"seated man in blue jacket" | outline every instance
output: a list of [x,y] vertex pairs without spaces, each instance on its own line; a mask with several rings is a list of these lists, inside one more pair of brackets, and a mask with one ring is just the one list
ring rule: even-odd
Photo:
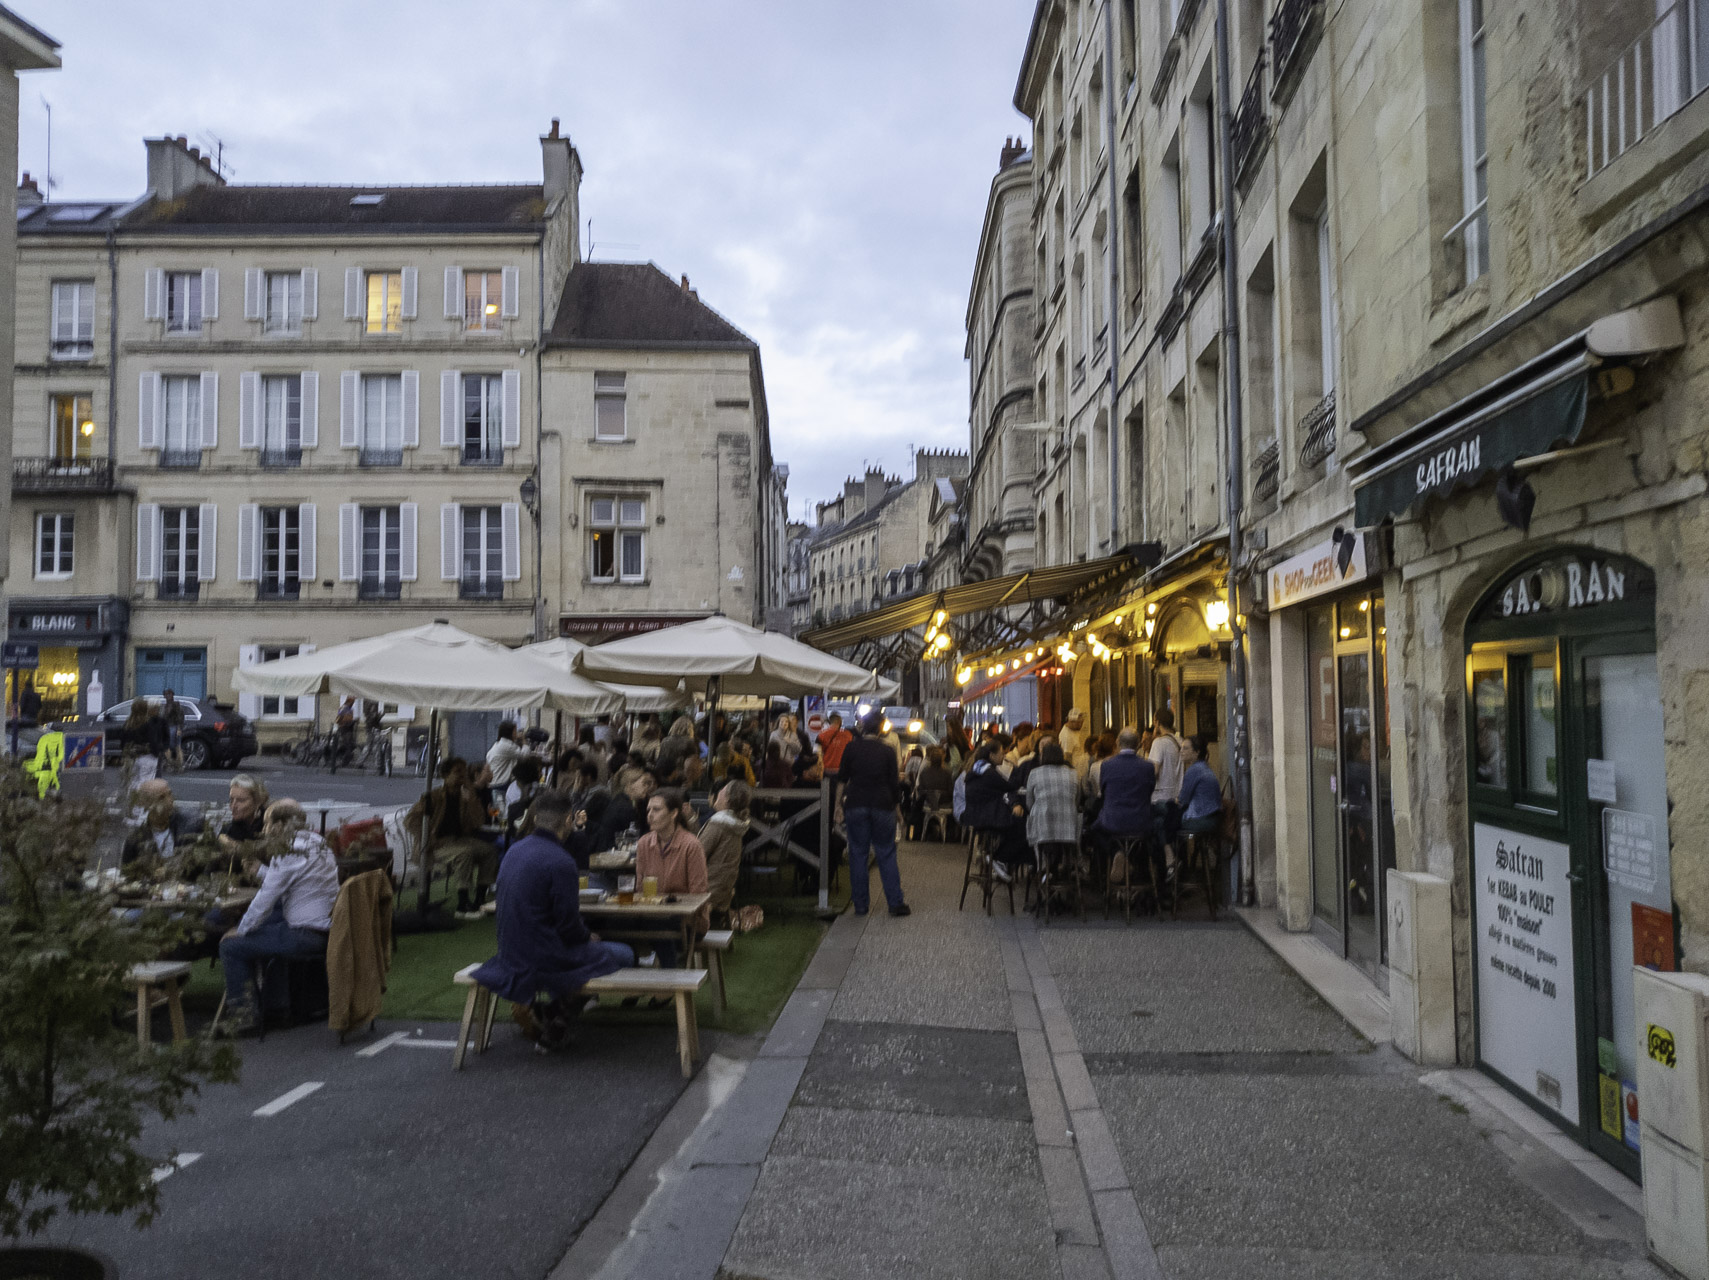
[[1099,778],[1102,806],[1094,828],[1110,840],[1143,839],[1160,884],[1164,874],[1161,843],[1151,839],[1155,826],[1152,800],[1157,774],[1150,760],[1138,754],[1139,734],[1131,728],[1122,730],[1117,739],[1118,751],[1100,764]]
[[[534,831],[511,847],[502,861],[496,885],[499,954],[474,973],[477,982],[513,1003],[513,1016],[529,1038],[552,1047],[565,1041],[568,1020],[580,1012],[580,1002],[573,998],[587,981],[635,964],[633,949],[622,943],[602,941],[588,929],[579,911],[579,867],[567,847],[576,820],[569,796],[547,790],[536,797],[532,809]],[[537,1006],[534,1002],[539,992],[548,992],[552,1000]]]

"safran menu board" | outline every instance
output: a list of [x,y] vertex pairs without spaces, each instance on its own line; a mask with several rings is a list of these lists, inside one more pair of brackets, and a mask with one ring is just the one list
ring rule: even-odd
[[1569,846],[1478,822],[1474,828],[1474,889],[1476,900],[1479,1053],[1482,1061],[1573,1124],[1579,1119]]

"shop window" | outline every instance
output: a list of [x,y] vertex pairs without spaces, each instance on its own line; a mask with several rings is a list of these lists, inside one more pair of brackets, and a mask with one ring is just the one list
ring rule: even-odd
[[1558,793],[1557,686],[1552,652],[1533,655],[1525,673],[1524,706],[1525,790],[1537,796],[1554,798]]
[[1507,786],[1508,729],[1507,714],[1506,673],[1504,667],[1474,671],[1472,678],[1472,694],[1475,722],[1475,776],[1480,785],[1503,788]]

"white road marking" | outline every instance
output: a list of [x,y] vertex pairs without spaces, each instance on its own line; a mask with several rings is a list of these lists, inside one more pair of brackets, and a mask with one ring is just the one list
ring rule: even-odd
[[300,1085],[254,1111],[253,1115],[257,1117],[269,1117],[277,1114],[323,1087],[324,1082],[307,1082]]
[[408,1039],[409,1033],[402,1031],[398,1031],[390,1034],[371,1044],[356,1051],[356,1056],[371,1057],[380,1053],[398,1043]]
[[457,1041],[453,1040],[407,1038],[398,1042],[400,1047],[443,1049],[455,1049]]
[[177,1171],[188,1167],[203,1157],[202,1153],[184,1152],[177,1155],[173,1161],[158,1167],[152,1172],[152,1178],[155,1183],[159,1183]]

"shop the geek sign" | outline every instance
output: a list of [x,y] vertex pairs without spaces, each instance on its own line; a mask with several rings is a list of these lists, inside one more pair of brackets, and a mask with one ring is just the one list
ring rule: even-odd
[[1368,571],[1363,535],[1344,534],[1343,539],[1351,539],[1351,552],[1344,571],[1338,562],[1344,542],[1331,539],[1271,567],[1268,577],[1269,594],[1268,608],[1278,609],[1333,591],[1344,585],[1357,582],[1366,577]]
[[1572,1123],[1579,1122],[1570,882],[1570,852],[1567,845],[1480,823],[1474,827],[1474,871],[1477,931],[1479,1053],[1484,1062]]

